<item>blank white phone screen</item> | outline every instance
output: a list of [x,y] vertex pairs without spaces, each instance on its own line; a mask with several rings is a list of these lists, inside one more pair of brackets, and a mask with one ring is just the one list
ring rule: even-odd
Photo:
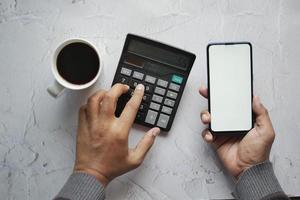
[[224,45],[213,45],[209,46],[209,76],[210,98],[211,126],[212,131],[241,131],[250,130],[252,127],[252,82],[251,71],[251,48],[249,44],[229,44]]

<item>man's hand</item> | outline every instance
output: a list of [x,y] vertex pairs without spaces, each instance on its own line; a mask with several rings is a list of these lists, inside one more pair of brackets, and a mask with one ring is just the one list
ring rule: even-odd
[[120,96],[128,91],[129,87],[121,84],[115,84],[110,91],[104,91],[102,90],[97,92],[89,98],[87,104],[81,107],[79,113],[79,123],[77,136],[76,159],[74,170],[87,173],[94,176],[105,186],[114,178],[129,171],[138,167],[142,162],[154,142],[155,138],[160,132],[160,128],[153,128],[147,132],[134,149],[128,149],[128,138],[130,129],[134,121],[144,93],[144,85],[139,85],[137,86],[132,97],[127,103],[120,117],[119,118],[115,117],[115,113],[117,101]]
[[[259,98],[256,95],[253,99],[253,109],[256,119],[255,123],[255,127],[247,133],[244,137],[240,136],[214,136],[207,128],[202,132],[202,136],[206,142],[211,143],[214,148],[215,148],[220,159],[223,163],[226,169],[236,178],[245,170],[255,165],[263,162],[269,159],[269,155],[271,148],[273,142],[275,138],[275,133],[270,119],[268,113],[266,109],[260,102]],[[206,110],[201,112],[201,119],[204,124],[209,124],[211,120],[210,113]],[[203,97],[207,98],[207,88],[201,87],[199,92]]]

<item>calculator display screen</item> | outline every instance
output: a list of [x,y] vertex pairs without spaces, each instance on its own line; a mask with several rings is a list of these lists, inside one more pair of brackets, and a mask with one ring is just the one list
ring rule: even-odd
[[135,40],[131,40],[128,46],[128,51],[137,55],[144,57],[163,63],[180,68],[184,70],[186,70],[189,64],[189,59],[187,56],[177,53],[173,51],[162,48],[160,48],[156,46],[139,41]]

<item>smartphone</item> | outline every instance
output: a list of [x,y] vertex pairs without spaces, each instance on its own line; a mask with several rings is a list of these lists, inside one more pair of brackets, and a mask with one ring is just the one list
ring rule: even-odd
[[207,58],[208,88],[208,106],[211,117],[211,122],[209,126],[210,131],[214,134],[244,134],[253,128],[254,123],[253,122],[252,101],[253,97],[253,81],[252,58],[252,45],[248,42],[231,42],[229,43],[212,43],[207,46]]

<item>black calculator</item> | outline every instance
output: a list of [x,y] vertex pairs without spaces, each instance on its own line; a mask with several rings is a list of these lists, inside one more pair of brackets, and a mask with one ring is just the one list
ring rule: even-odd
[[119,117],[128,100],[130,99],[136,86],[141,82],[145,87],[145,93],[135,120],[136,123],[149,127],[159,127],[164,131],[169,131],[172,125],[183,91],[196,56],[191,53],[165,44],[132,34],[128,34],[124,45],[121,57],[119,61],[112,85],[119,83],[126,84],[130,86],[129,92],[121,96],[118,101],[115,115]]

